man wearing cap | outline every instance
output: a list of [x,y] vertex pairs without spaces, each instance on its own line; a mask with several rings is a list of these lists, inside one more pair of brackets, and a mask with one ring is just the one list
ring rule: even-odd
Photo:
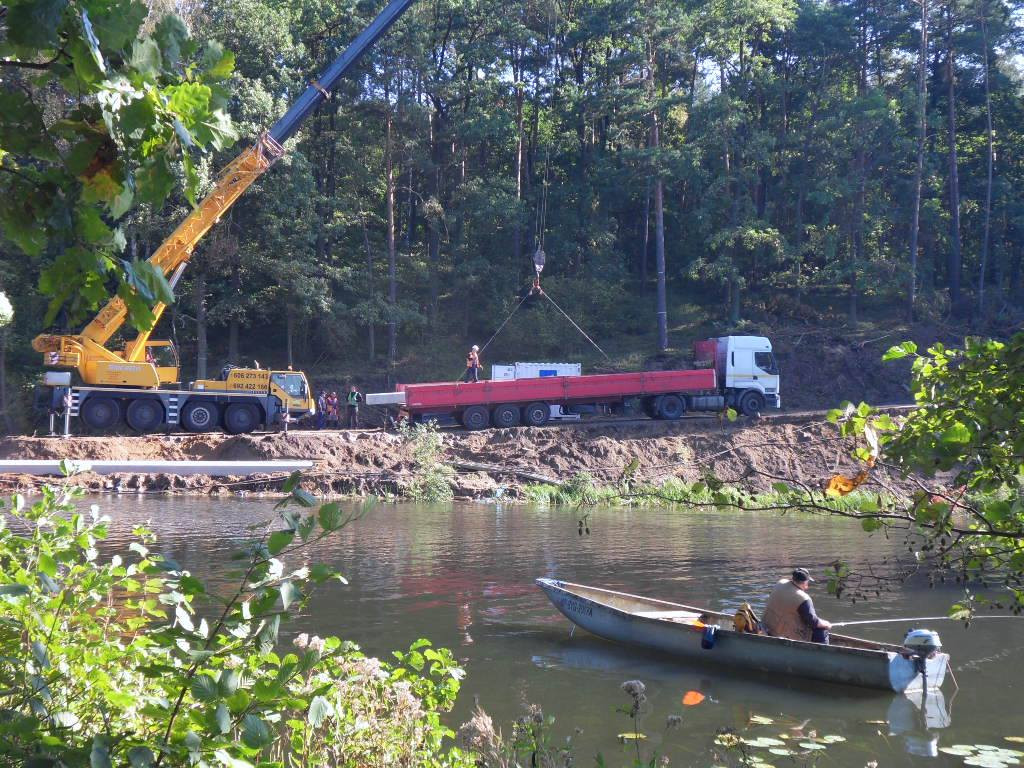
[[828,631],[831,627],[830,623],[816,615],[812,600],[806,591],[813,580],[806,568],[796,568],[789,579],[780,580],[772,590],[764,614],[764,625],[770,635],[801,641],[828,643]]

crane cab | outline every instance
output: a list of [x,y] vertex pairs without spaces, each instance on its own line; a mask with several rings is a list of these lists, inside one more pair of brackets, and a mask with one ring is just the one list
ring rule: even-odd
[[283,371],[258,368],[246,368],[226,366],[217,380],[195,380],[190,387],[194,391],[203,391],[221,393],[244,393],[275,396],[281,403],[281,410],[296,418],[315,413],[315,404],[311,389],[305,376],[301,371]]

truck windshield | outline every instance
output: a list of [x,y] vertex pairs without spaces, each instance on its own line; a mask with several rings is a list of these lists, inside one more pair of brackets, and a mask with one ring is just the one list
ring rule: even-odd
[[271,377],[272,382],[286,392],[289,396],[297,398],[304,398],[306,395],[306,390],[304,378],[300,373],[273,373]]
[[755,352],[755,365],[762,370],[770,374],[778,374],[779,371],[776,359],[772,352]]

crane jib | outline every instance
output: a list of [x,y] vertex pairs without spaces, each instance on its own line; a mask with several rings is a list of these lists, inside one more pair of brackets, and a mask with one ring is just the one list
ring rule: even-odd
[[296,133],[303,121],[322,103],[344,75],[358,60],[401,16],[416,0],[392,0],[387,6],[355,39],[321,76],[319,80],[309,85],[305,91],[286,113],[274,124],[269,133],[276,141],[282,144]]

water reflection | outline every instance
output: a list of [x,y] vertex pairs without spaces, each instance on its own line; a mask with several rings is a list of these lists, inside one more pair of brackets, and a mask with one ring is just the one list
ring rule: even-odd
[[951,712],[947,707],[944,695],[941,689],[894,697],[887,714],[890,735],[901,736],[909,754],[927,757],[938,757],[939,734],[935,732],[951,725]]
[[[949,622],[940,628],[962,688],[958,695],[956,724],[933,714],[941,707],[870,691],[689,666],[647,652],[619,647],[580,632],[568,640],[569,627],[532,580],[553,572],[568,580],[730,611],[742,600],[758,604],[785,566],[797,563],[818,569],[839,557],[855,562],[876,562],[899,548],[899,542],[865,534],[853,523],[816,518],[658,509],[595,511],[590,536],[579,537],[571,511],[462,504],[436,506],[386,505],[302,555],[304,563],[325,562],[343,573],[351,583],[318,591],[290,631],[342,635],[382,658],[423,636],[451,649],[468,670],[461,699],[449,722],[455,726],[469,715],[475,695],[499,724],[508,724],[533,702],[557,717],[556,736],[563,739],[577,728],[578,765],[587,765],[599,750],[614,764],[615,734],[631,728],[618,709],[626,703],[619,686],[626,679],[644,680],[650,704],[648,748],[671,757],[673,766],[714,764],[707,752],[719,727],[745,728],[752,713],[770,717],[788,732],[841,734],[851,741],[828,748],[829,761],[839,765],[955,764],[949,756],[925,757],[945,743],[999,743],[1018,711],[1024,665],[1014,663],[1024,645],[1024,622],[978,622],[968,630]],[[133,525],[149,521],[169,555],[217,585],[232,583],[230,555],[252,536],[249,526],[272,517],[272,502],[213,499],[137,499],[124,497],[101,500],[103,511],[114,516],[110,550],[124,551]],[[875,600],[853,605],[815,593],[817,611],[833,620],[940,614],[961,596],[951,584],[930,590],[925,582],[911,582]],[[897,642],[908,627],[892,624],[858,628],[865,638]],[[691,689],[707,696],[700,706],[685,708],[680,698]],[[683,727],[665,732],[665,718],[681,713]]]

